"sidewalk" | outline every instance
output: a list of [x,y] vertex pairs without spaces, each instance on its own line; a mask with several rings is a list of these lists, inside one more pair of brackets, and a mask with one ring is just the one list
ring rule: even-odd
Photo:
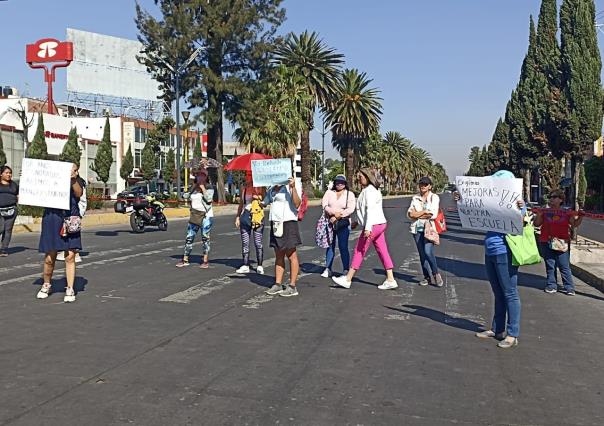
[[588,284],[604,293],[604,244],[581,236],[578,236],[576,244],[573,244],[571,251],[571,267],[573,274]]

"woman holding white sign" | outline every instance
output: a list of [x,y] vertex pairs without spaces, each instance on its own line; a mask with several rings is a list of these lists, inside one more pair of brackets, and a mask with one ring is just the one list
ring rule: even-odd
[[418,181],[419,193],[412,198],[407,214],[408,218],[413,220],[410,227],[410,231],[414,237],[420,258],[420,262],[424,278],[419,284],[424,287],[432,283],[432,277],[434,284],[438,287],[442,287],[444,283],[438,268],[434,252],[435,241],[430,237],[436,233],[434,221],[439,213],[440,205],[440,200],[438,195],[432,193],[432,182],[429,177],[425,176]]
[[78,178],[79,165],[73,164],[71,173],[70,210],[63,210],[51,208],[45,208],[42,220],[42,227],[39,244],[39,252],[45,254],[43,273],[43,284],[37,295],[37,299],[45,299],[51,294],[51,281],[58,252],[62,251],[66,252],[65,263],[67,286],[64,297],[66,303],[75,301],[75,294],[74,287],[76,268],[75,257],[77,251],[82,250],[81,237],[81,220],[79,208],[79,200],[83,193],[83,189]]
[[[298,224],[298,209],[303,202],[295,184],[295,179],[291,177],[287,185],[276,185],[270,188],[265,197],[263,204],[270,205],[270,245],[275,251],[275,283],[266,293],[270,295],[277,295],[289,297],[298,295],[296,284],[299,271],[299,263],[296,248],[302,244]],[[287,287],[282,283],[285,271],[285,256],[290,260],[290,283]]]
[[[487,274],[494,296],[494,313],[491,328],[481,332],[476,333],[476,337],[485,339],[492,338],[499,340],[498,347],[506,349],[517,346],[520,326],[521,305],[517,286],[518,274],[518,266],[514,266],[512,262],[512,255],[504,234],[498,232],[488,231],[484,239],[485,253],[485,265]],[[515,178],[512,172],[505,170],[500,170],[491,176],[495,178],[510,179]],[[523,216],[526,211],[525,204],[521,198],[515,203],[519,209],[518,215]],[[455,201],[461,201],[460,192],[455,192],[454,197]]]
[[12,236],[12,232],[17,214],[17,206],[19,190],[17,183],[12,180],[12,169],[5,165],[0,168],[0,233],[2,236],[0,248],[0,257],[4,257],[8,256],[8,248]]

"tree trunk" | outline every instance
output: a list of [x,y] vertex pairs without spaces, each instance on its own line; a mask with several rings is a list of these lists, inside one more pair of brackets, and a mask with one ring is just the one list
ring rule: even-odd
[[[208,156],[216,160],[222,165],[222,153],[223,149],[222,132],[222,105],[218,100],[217,94],[212,92],[208,92],[208,108],[212,111],[210,115],[216,117],[216,121],[213,123],[208,123]],[[224,180],[222,168],[209,168],[209,174],[215,184],[216,182],[218,202],[225,202]]]
[[312,184],[311,167],[312,157],[311,159],[310,140],[310,129],[305,129],[301,134],[300,139],[301,137],[301,175],[302,187],[305,194],[310,198],[314,198],[314,190]]
[[573,157],[571,160],[571,174],[572,178],[571,191],[571,207],[576,210],[580,209],[579,208],[578,198],[579,188],[579,180],[580,168],[579,166],[581,162],[579,158]]
[[528,167],[523,170],[524,174],[523,178],[524,190],[523,188],[524,195],[523,199],[527,202],[531,202],[531,196],[530,192],[531,188],[531,181],[530,183],[531,174],[530,167],[529,169]]
[[346,178],[349,185],[353,188],[357,186],[354,182],[354,155],[353,146],[349,145],[346,152]]

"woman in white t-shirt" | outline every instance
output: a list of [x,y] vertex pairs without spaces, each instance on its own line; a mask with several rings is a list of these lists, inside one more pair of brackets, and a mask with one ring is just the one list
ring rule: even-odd
[[[263,204],[270,205],[270,245],[275,251],[275,283],[266,293],[270,295],[278,294],[285,297],[298,296],[296,285],[299,269],[299,262],[296,247],[302,244],[298,224],[298,209],[302,202],[301,197],[295,184],[295,180],[292,176],[287,185],[277,185],[270,188],[267,192]],[[290,260],[290,286],[285,286],[282,282],[285,270],[285,256]]]
[[[192,212],[201,212],[201,223],[192,223],[192,218],[188,224],[183,257],[181,261],[175,267],[181,267],[190,266],[189,257],[192,250],[194,241],[197,233],[201,231],[202,245],[202,262],[200,266],[203,270],[209,268],[210,237],[210,233],[213,223],[213,209],[212,204],[214,191],[209,184],[207,171],[203,168],[196,177],[190,194],[191,208]],[[195,216],[192,213],[191,218]]]

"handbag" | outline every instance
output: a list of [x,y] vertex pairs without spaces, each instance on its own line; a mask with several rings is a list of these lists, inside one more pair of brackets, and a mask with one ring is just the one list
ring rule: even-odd
[[548,245],[551,250],[563,253],[568,251],[569,247],[568,243],[566,240],[554,237],[550,237],[548,241]]
[[206,212],[201,210],[197,210],[192,208],[190,210],[190,214],[189,223],[194,225],[201,226],[206,215]]
[[534,225],[528,224],[524,226],[522,235],[506,235],[506,242],[512,254],[512,265],[517,266],[536,264],[541,262],[541,258],[535,237]]
[[63,235],[75,234],[81,232],[81,218],[78,216],[69,216],[64,218],[63,229]]
[[446,221],[444,213],[442,209],[439,209],[438,215],[436,216],[435,221],[435,226],[436,232],[440,234],[446,232],[447,228]]
[[[345,218],[341,218],[336,221],[332,226],[334,231],[337,232],[344,228],[346,228],[350,226],[350,219],[351,218],[347,217]],[[347,189],[346,202],[345,200],[346,206],[348,206],[348,202],[349,192]]]
[[424,237],[435,245],[439,245],[440,243],[440,238],[439,234],[436,230],[431,220],[427,220],[425,223],[424,230]]
[[279,238],[283,236],[284,230],[284,225],[283,221],[273,221],[272,223],[272,227],[273,235],[277,238]]
[[322,214],[319,219],[316,226],[315,241],[318,247],[325,249],[330,247],[331,243],[333,240],[333,227],[330,226],[329,220],[325,214]]
[[15,214],[16,208],[15,206],[11,206],[13,207],[8,207],[0,208],[0,216],[3,217],[11,217]]

